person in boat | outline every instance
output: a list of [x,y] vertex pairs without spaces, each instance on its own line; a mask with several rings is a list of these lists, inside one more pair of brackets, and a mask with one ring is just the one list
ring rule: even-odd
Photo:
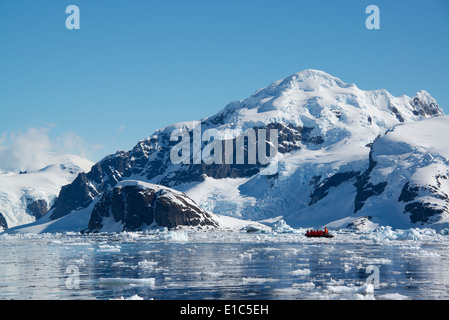
[[324,232],[325,236],[326,235],[328,234],[328,230],[327,227],[325,227]]

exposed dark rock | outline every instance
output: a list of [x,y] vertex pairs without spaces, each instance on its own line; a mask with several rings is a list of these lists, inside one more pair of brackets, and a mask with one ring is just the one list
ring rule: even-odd
[[391,109],[391,110],[395,115],[398,120],[399,120],[402,124],[405,120],[401,114],[396,107],[392,106]]
[[27,205],[27,211],[37,219],[41,218],[48,210],[48,205],[46,201],[41,199],[39,199],[32,202]]
[[310,196],[310,201],[309,205],[312,205],[327,196],[328,192],[331,187],[338,187],[341,183],[349,181],[359,175],[359,172],[350,171],[350,172],[337,173],[330,177],[326,179],[316,187]]
[[[119,184],[110,191],[104,193],[94,207],[86,232],[113,231],[138,231],[153,226],[172,228],[180,226],[210,226],[214,227],[218,226],[217,222],[212,219],[211,215],[197,205],[183,193],[156,185],[139,183],[135,184],[126,182],[124,185]],[[111,230],[111,224],[115,229]]]
[[433,102],[430,102],[424,101],[418,97],[414,97],[413,100],[412,104],[415,108],[414,113],[416,115],[420,115],[424,116],[427,115],[429,116],[442,115],[441,109],[440,109],[439,105]]
[[435,222],[439,219],[439,215],[443,214],[445,210],[434,207],[428,203],[418,202],[414,202],[410,203],[405,206],[404,213],[410,213],[410,221],[413,223],[429,223],[430,221]]
[[365,216],[354,219],[351,223],[349,223],[347,224],[345,228],[357,230],[363,230],[366,226],[371,219],[372,221],[372,216]]
[[8,229],[8,225],[6,220],[4,216],[0,213],[0,228],[2,228],[4,230]]
[[[258,161],[254,164],[248,163],[248,148],[244,148],[244,155],[245,163],[236,165],[236,142],[232,140],[233,152],[233,161],[229,164],[204,164],[184,164],[174,165],[170,159],[170,151],[179,141],[170,141],[170,132],[158,132],[153,136],[140,142],[130,151],[117,153],[106,157],[92,167],[91,171],[87,173],[82,173],[69,185],[63,187],[52,208],[51,219],[56,219],[68,214],[74,210],[85,208],[97,197],[104,192],[113,189],[118,182],[134,177],[140,177],[145,181],[169,187],[175,187],[183,183],[198,182],[204,181],[205,176],[217,179],[227,178],[250,177],[258,173],[262,168],[267,167]],[[270,129],[278,129],[278,153],[284,153],[291,152],[302,148],[304,144],[318,145],[323,143],[324,139],[320,136],[312,135],[313,128],[303,127],[297,127],[280,123],[273,123],[263,127],[254,127],[257,144],[260,140],[258,129],[266,129],[267,135],[266,140],[270,139],[269,135]],[[204,128],[213,123],[220,119],[207,119],[203,124]],[[193,130],[189,131],[191,141],[190,151],[193,151]],[[224,156],[226,141],[222,141],[223,145],[222,150]],[[168,170],[172,173],[167,175]]]
[[56,219],[61,217],[69,213],[73,210],[80,208],[84,208],[88,206],[92,201],[94,197],[99,195],[98,191],[89,186],[89,181],[85,173],[80,173],[77,177],[71,184],[62,187],[59,196],[56,200],[52,208],[54,209],[50,217],[52,219]]
[[373,196],[379,195],[384,192],[386,185],[387,187],[387,182],[381,182],[375,185],[370,182],[369,181],[371,171],[373,170],[377,163],[373,160],[372,153],[373,150],[372,147],[369,156],[369,166],[367,170],[361,175],[357,176],[356,186],[357,188],[357,192],[354,201],[354,213],[362,209],[364,205],[366,200]]
[[412,201],[416,198],[418,197],[418,192],[420,188],[417,186],[410,187],[409,182],[407,182],[402,189],[401,193],[398,199],[399,202],[408,202]]
[[340,119],[341,117],[341,111],[339,110],[333,110],[334,113],[337,118]]
[[354,213],[355,213],[361,209],[362,209],[366,200],[373,196],[376,196],[382,194],[385,189],[386,185],[387,187],[387,182],[382,182],[375,185],[371,184],[372,183],[365,184],[362,188],[358,188],[358,191],[355,198],[354,207]]
[[[404,214],[410,214],[410,219],[412,223],[429,223],[432,219],[432,223],[438,220],[443,213],[448,211],[447,205],[442,207],[438,207],[434,204],[425,201],[425,199],[430,196],[445,201],[449,204],[449,196],[441,190],[441,180],[446,180],[448,176],[441,174],[436,174],[435,179],[436,185],[419,186],[415,185],[411,186],[409,182],[405,184],[398,199],[399,202],[405,202],[407,203],[404,209]],[[425,195],[428,197],[419,198],[418,197]]]

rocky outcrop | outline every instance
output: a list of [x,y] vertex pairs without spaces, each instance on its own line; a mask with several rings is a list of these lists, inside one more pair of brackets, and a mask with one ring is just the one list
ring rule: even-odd
[[2,214],[0,212],[0,231],[8,229],[8,225],[6,220]]
[[48,210],[48,202],[42,199],[38,199],[33,201],[27,205],[27,211],[37,219],[41,218]]
[[372,154],[373,150],[371,144],[371,150],[369,154],[369,166],[367,170],[362,174],[357,177],[356,188],[357,186],[357,192],[354,201],[354,213],[356,213],[364,207],[365,201],[371,197],[379,195],[384,192],[385,188],[387,184],[387,181],[383,181],[376,184],[370,183],[370,175],[372,171],[377,164],[377,162],[373,160]]
[[[406,203],[404,210],[404,214],[409,214],[412,223],[427,224],[431,224],[440,221],[445,213],[449,212],[449,196],[442,190],[441,185],[442,181],[447,180],[447,176],[442,174],[436,174],[434,177],[435,181],[434,185],[421,186],[417,185],[412,185],[408,181],[404,186],[398,199],[398,202],[402,202]],[[439,204],[438,202],[443,203],[443,205]]]
[[[177,142],[170,141],[168,132],[161,132],[157,135],[139,142],[131,151],[125,152],[121,151],[106,157],[92,167],[91,171],[87,173],[80,173],[76,179],[69,185],[63,187],[52,208],[50,219],[56,219],[68,214],[74,210],[85,208],[97,197],[102,193],[115,187],[117,183],[128,179],[132,176],[140,178],[145,181],[169,187],[175,187],[183,183],[198,182],[204,181],[205,176],[217,179],[250,177],[258,173],[260,169],[266,166],[258,162],[254,164],[248,163],[248,149],[244,150],[245,163],[236,165],[236,148],[235,137],[231,142],[233,149],[233,164],[185,164],[173,165],[169,156],[170,151]],[[322,144],[324,140],[321,136],[312,134],[312,128],[304,127],[297,127],[280,123],[272,123],[262,128],[267,130],[274,129],[278,130],[278,152],[282,154],[301,149],[304,145],[311,145],[316,146]],[[259,141],[258,130],[263,127],[254,127],[257,142]],[[222,143],[224,152],[228,140],[224,139]],[[202,124],[206,127],[211,120]]]
[[202,209],[193,201],[184,194],[175,190],[157,185],[130,180],[118,184],[111,190],[104,193],[94,207],[91,216],[86,232],[106,232],[139,231],[156,227],[165,227],[170,229],[182,226],[207,227],[217,227],[218,224],[209,213]]
[[317,186],[315,188],[310,196],[310,201],[309,205],[313,205],[322,199],[327,196],[328,192],[331,187],[338,187],[341,183],[353,180],[353,179],[359,175],[359,172],[349,171],[351,172],[345,172],[337,173],[327,178],[321,183]]

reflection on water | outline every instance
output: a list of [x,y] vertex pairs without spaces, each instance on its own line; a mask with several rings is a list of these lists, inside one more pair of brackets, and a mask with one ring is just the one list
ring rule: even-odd
[[[126,234],[87,236],[75,234],[55,235],[0,235],[0,299],[115,299],[135,297],[146,299],[358,299],[449,299],[449,270],[445,268],[449,261],[447,251],[448,241],[443,238],[432,241],[390,241],[381,243],[360,239],[357,235],[343,234],[324,243],[318,239],[308,239],[299,234],[276,234],[218,233],[190,232],[192,233],[136,234]],[[372,283],[374,287],[367,286],[366,281],[372,273],[366,270],[369,265],[379,272]]]

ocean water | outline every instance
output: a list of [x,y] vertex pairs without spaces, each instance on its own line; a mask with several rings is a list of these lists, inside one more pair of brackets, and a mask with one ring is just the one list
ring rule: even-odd
[[174,300],[195,299],[280,300],[303,299],[449,299],[449,236],[430,231],[412,230],[397,232],[387,228],[368,233],[336,232],[334,239],[310,239],[305,237],[302,231],[287,233],[257,233],[210,231],[162,231],[151,233],[131,233],[88,235],[72,233],[62,234],[18,235],[0,234],[0,299],[98,299],[102,300],[119,299],[153,299]]

